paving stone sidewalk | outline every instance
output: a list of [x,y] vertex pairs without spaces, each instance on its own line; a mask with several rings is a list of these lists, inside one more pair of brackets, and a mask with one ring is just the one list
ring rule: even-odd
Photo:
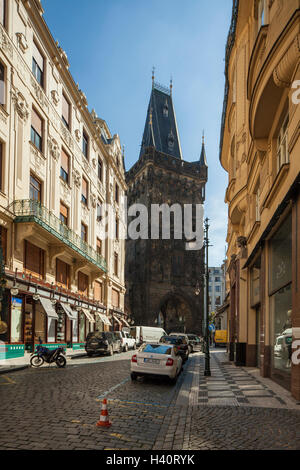
[[186,372],[186,379],[176,398],[173,410],[168,412],[165,417],[153,449],[174,450],[275,450],[300,449],[300,405],[291,397],[290,393],[269,379],[261,378],[257,369],[253,368],[241,368],[229,363],[225,353],[221,351],[213,351],[211,355],[211,377],[204,377],[204,354],[194,356]]

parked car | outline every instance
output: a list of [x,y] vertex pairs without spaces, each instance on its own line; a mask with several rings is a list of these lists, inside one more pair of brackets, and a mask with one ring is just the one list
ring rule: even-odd
[[138,376],[164,376],[169,378],[174,383],[175,383],[182,368],[182,359],[176,346],[171,344],[157,343],[144,343],[135,355],[133,355],[131,361],[131,379],[135,381]]
[[128,333],[123,330],[122,331],[118,331],[114,333],[120,338],[121,343],[122,351],[126,352],[130,349],[136,349],[136,340],[129,335]]
[[167,344],[171,344],[177,347],[179,353],[182,358],[184,364],[186,362],[189,356],[189,350],[188,345],[185,338],[183,337],[177,336],[173,335],[175,336],[163,336],[160,340],[161,343]]
[[192,349],[191,352],[193,352],[197,350],[200,351],[201,347],[201,341],[200,337],[194,334],[188,334],[189,343]]
[[168,335],[170,336],[174,336],[181,337],[185,338],[186,341],[188,346],[189,352],[190,353],[191,353],[193,348],[192,349],[192,345],[191,345],[187,334],[178,332],[179,333],[173,332]]
[[122,348],[120,338],[112,332],[106,332],[96,331],[88,334],[86,340],[85,348],[87,355],[91,357],[95,354],[104,353],[112,356],[114,352],[121,352]]
[[159,342],[160,338],[165,335],[167,335],[163,328],[158,327],[140,326],[135,326],[130,328],[130,335],[137,340],[136,341],[137,347],[145,342]]

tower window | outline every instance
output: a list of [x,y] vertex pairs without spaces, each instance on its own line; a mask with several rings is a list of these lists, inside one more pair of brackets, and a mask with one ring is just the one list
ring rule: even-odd
[[168,104],[166,99],[163,109],[163,113],[164,117],[168,117]]

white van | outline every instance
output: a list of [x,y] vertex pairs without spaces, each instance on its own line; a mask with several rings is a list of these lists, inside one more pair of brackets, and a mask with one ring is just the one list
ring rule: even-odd
[[142,326],[135,326],[130,328],[130,335],[136,339],[136,344],[139,345],[146,342],[159,342],[160,338],[165,335],[167,335],[163,328],[158,327]]

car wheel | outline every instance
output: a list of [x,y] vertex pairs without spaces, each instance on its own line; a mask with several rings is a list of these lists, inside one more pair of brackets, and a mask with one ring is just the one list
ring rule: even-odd
[[89,357],[91,357],[95,354],[91,353],[87,353],[88,358]]
[[131,380],[133,381],[137,380],[137,374],[133,372],[131,374]]

